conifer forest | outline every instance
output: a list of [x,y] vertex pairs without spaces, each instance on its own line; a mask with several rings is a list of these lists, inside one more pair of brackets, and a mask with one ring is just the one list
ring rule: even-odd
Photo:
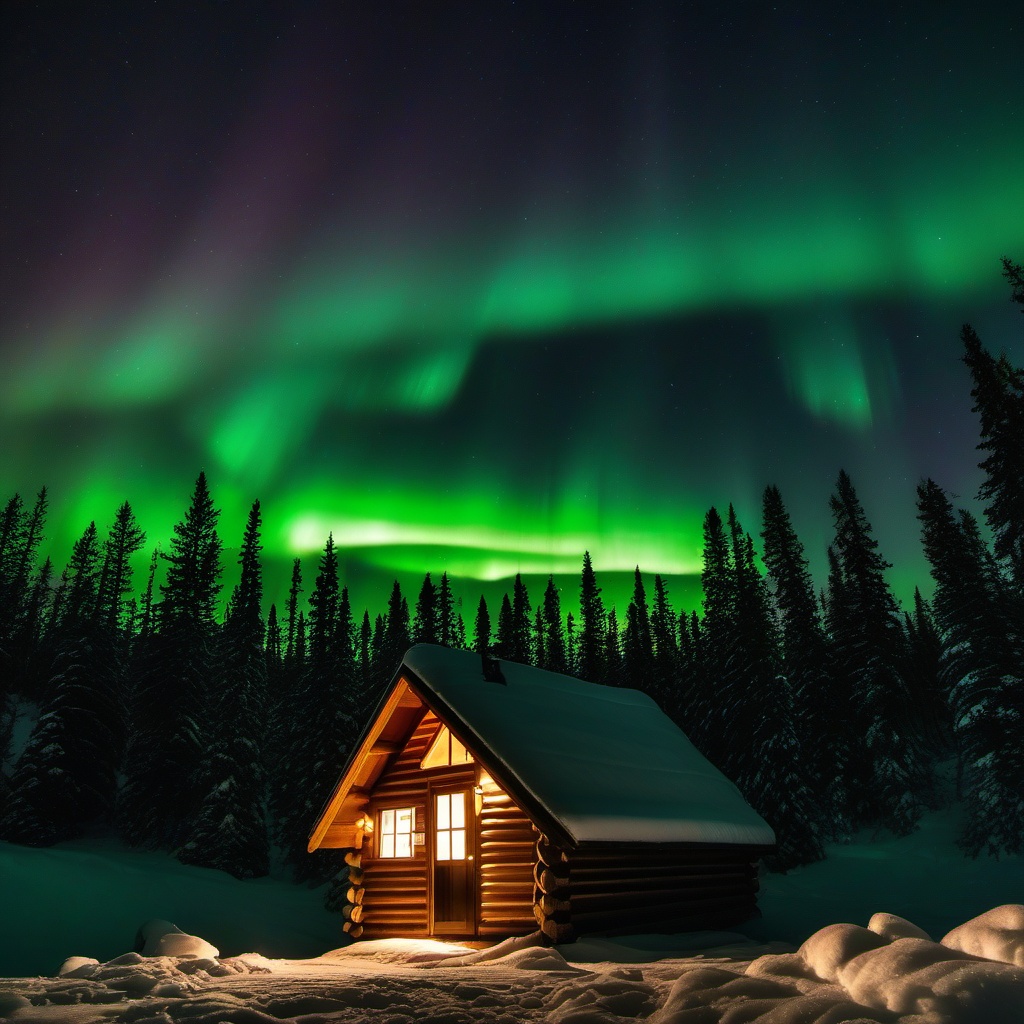
[[[823,858],[825,845],[865,828],[909,834],[925,811],[950,796],[936,784],[936,764],[955,763],[957,793],[969,811],[959,843],[968,857],[1024,852],[1024,372],[966,325],[962,328],[963,399],[976,413],[982,486],[976,496],[952,496],[940,480],[922,479],[916,486],[917,530],[931,574],[902,608],[887,579],[888,564],[852,477],[837,465],[833,492],[822,496],[821,515],[831,520],[827,580],[814,580],[780,488],[765,480],[761,522],[741,522],[732,506],[707,509],[704,519],[701,607],[676,607],[657,566],[638,567],[628,607],[609,607],[589,552],[582,552],[578,594],[559,591],[552,578],[543,593],[531,593],[519,575],[498,606],[457,600],[445,566],[425,566],[420,592],[380,594],[380,614],[352,606],[332,535],[326,537],[313,575],[296,559],[287,595],[266,595],[261,572],[262,507],[255,499],[245,524],[221,521],[215,480],[201,473],[171,538],[151,538],[126,499],[104,523],[87,523],[64,566],[39,558],[47,528],[47,491],[5,498],[0,526],[0,840],[43,847],[99,829],[115,830],[129,846],[169,851],[186,863],[222,869],[242,879],[265,875],[274,856],[283,857],[297,881],[324,882],[338,871],[338,851],[306,852],[308,832],[337,778],[341,765],[410,644],[424,642],[463,648],[650,694],[776,831],[779,842],[772,868],[782,871]],[[1022,265],[1002,259],[1012,301],[1024,312]],[[239,564],[224,564],[222,537],[241,536]],[[132,563],[150,550],[149,571],[137,579]]]

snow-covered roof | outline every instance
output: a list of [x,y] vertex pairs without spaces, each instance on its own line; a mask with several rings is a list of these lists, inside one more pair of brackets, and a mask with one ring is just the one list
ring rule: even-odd
[[746,802],[736,787],[702,755],[650,697],[636,690],[599,685],[507,661],[499,662],[506,684],[485,681],[479,655],[426,644],[411,647],[402,664],[423,688],[429,701],[463,741],[495,769],[496,781],[532,798],[576,843],[618,841],[769,845],[775,842],[774,832]]

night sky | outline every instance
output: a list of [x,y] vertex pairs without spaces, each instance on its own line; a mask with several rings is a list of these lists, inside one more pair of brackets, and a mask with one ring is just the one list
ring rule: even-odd
[[763,486],[778,484],[820,576],[831,529],[827,501],[841,466],[852,475],[903,598],[928,581],[914,517],[914,484],[928,474],[968,502],[978,486],[977,433],[957,332],[970,319],[989,347],[1024,362],[1024,330],[999,273],[999,256],[1024,257],[1024,11],[1008,3],[837,4],[527,3],[192,3],[4,4],[0,10],[2,97],[0,340],[0,497],[51,488],[50,551],[61,565],[90,519],[105,530],[119,502],[130,499],[151,543],[166,540],[205,468],[229,547],[238,543],[249,503],[262,499],[272,598],[294,554],[306,556],[308,593],[317,552],[332,529],[357,608],[380,605],[396,574],[407,583],[447,568],[472,614],[481,589],[499,594],[512,574],[561,574],[571,609],[583,550],[589,548],[607,596],[623,613],[631,568],[667,574],[676,607],[695,607],[703,512],[734,502],[746,528],[758,532]]

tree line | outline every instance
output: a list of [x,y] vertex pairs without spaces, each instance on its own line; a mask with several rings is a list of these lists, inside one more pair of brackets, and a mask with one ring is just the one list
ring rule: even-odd
[[[58,578],[49,559],[38,561],[48,507],[45,488],[30,507],[14,494],[0,517],[0,838],[40,847],[113,825],[130,846],[172,851],[183,862],[224,869],[241,878],[266,875],[274,844],[299,880],[326,881],[339,867],[336,853],[306,853],[306,837],[351,746],[407,648],[418,641],[459,647],[650,694],[775,829],[780,843],[771,866],[782,870],[824,857],[823,845],[867,826],[907,835],[941,799],[935,765],[954,759],[967,817],[960,843],[968,855],[1024,850],[1024,436],[1024,370],[992,354],[967,324],[961,335],[979,426],[985,528],[931,479],[917,487],[918,521],[934,584],[931,602],[916,590],[912,610],[902,610],[885,579],[888,568],[850,476],[840,470],[829,504],[834,530],[826,586],[818,593],[779,488],[766,487],[757,541],[733,510],[708,509],[703,526],[702,608],[676,611],[662,576],[654,575],[651,598],[639,567],[624,617],[604,605],[589,551],[583,554],[578,605],[567,611],[552,577],[536,602],[519,574],[494,615],[482,595],[468,631],[445,573],[425,576],[412,611],[396,580],[384,613],[356,615],[341,579],[332,535],[327,538],[307,600],[301,564],[296,558],[286,605],[263,614],[260,502],[253,503],[242,537],[235,585],[218,616],[223,571],[218,511],[203,473],[165,551],[154,551],[141,593],[136,592],[131,562],[147,541],[127,501],[117,510],[105,537],[90,522]],[[1003,259],[1003,272],[1024,312],[1022,266]],[[28,738],[13,735],[29,703],[40,711]]]

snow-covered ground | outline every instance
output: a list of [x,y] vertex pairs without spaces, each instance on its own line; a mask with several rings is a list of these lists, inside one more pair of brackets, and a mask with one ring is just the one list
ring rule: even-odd
[[[950,928],[1004,904],[1024,904],[1024,862],[1019,858],[964,860],[952,844],[958,816],[955,808],[928,816],[917,834],[830,848],[827,862],[764,880],[763,918],[736,934],[712,933],[585,940],[551,950],[518,939],[485,951],[414,939],[343,944],[339,918],[321,909],[321,893],[270,879],[241,883],[219,872],[187,867],[162,854],[130,852],[108,841],[81,842],[39,852],[0,843],[0,975],[0,1020],[27,1022],[267,1022],[375,1021],[384,1024],[546,1021],[598,1024],[638,1019],[667,1024],[834,1024],[841,1021],[900,1021],[904,1024],[1020,1024],[1024,1019],[1024,907],[1000,910],[950,937]],[[207,943],[172,933],[160,942],[166,926],[150,927],[143,955],[131,953],[140,924],[154,918],[168,919]]]

